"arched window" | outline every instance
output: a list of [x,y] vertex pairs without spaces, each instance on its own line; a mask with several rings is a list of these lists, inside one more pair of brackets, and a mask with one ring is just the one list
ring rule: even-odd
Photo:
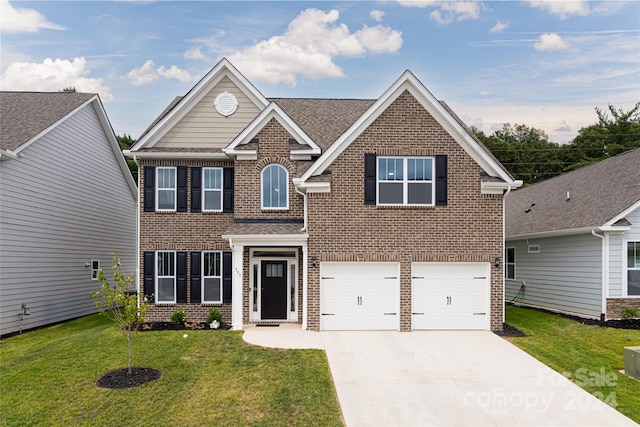
[[288,209],[288,171],[281,164],[270,164],[263,169],[261,173],[261,207],[264,209]]

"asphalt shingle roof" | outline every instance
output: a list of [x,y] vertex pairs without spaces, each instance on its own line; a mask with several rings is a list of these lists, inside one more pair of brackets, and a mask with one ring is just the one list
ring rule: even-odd
[[524,188],[514,191],[506,197],[505,209],[507,237],[555,231],[594,227],[603,225],[640,200],[640,149],[634,149],[611,158]]
[[1,91],[0,96],[0,150],[14,150],[38,134],[93,97],[95,94],[67,92],[15,92]]

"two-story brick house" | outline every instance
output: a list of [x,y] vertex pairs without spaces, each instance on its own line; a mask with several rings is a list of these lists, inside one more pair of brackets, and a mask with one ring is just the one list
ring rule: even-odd
[[173,101],[126,154],[140,163],[139,235],[140,291],[154,298],[153,318],[166,321],[174,310],[184,308],[188,319],[203,320],[211,307],[218,307],[236,330],[249,323],[290,322],[312,330],[349,329],[474,329],[501,330],[503,321],[503,195],[519,185],[444,103],[439,102],[408,70],[377,100],[329,99],[267,99],[225,59],[220,62],[183,97]]

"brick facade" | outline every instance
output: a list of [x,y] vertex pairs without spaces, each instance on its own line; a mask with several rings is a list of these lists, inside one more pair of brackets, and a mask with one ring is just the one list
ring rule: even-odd
[[[491,330],[502,330],[503,318],[503,285],[502,268],[493,267],[493,260],[503,255],[503,204],[501,195],[482,195],[480,190],[482,169],[408,92],[404,93],[368,127],[329,167],[331,174],[331,192],[308,194],[308,255],[320,261],[375,261],[400,263],[400,328],[404,331],[411,331],[411,262],[491,262]],[[144,189],[144,166],[234,167],[234,213],[140,212],[140,262],[142,267],[144,251],[171,250],[189,252],[207,250],[230,251],[229,242],[220,237],[235,219],[302,220],[304,215],[304,197],[295,191],[292,179],[299,177],[309,162],[291,160],[289,140],[293,137],[274,118],[258,132],[257,159],[228,161],[162,160],[141,160],[140,185]],[[379,207],[364,204],[364,153],[397,156],[448,156],[448,202],[446,206],[422,207]],[[261,210],[260,189],[260,171],[271,162],[283,165],[289,173],[289,208],[285,210]],[[169,320],[171,313],[180,308],[185,309],[187,320],[204,320],[211,306],[220,308],[225,322],[231,322],[231,304],[205,304],[189,302],[185,304],[158,305],[149,314],[149,320]],[[320,329],[320,288],[319,265],[313,266],[308,262],[308,329]],[[243,260],[242,313],[243,323],[249,323],[250,299],[250,247],[245,247]],[[301,247],[295,246],[297,257],[298,324],[302,322],[302,300],[303,264]],[[189,167],[188,179],[190,188],[192,171]],[[187,294],[190,298],[190,283],[188,279]],[[140,207],[144,205],[142,190]],[[188,194],[188,207],[192,203]]]
[[[318,257],[318,261],[392,261],[401,263],[400,293],[401,297],[400,326],[403,331],[411,330],[411,263],[420,261],[447,262],[491,262],[503,253],[502,195],[481,195],[480,190],[480,174],[482,170],[473,160],[409,93],[405,92],[348,147],[331,165],[331,194],[310,194],[308,198],[309,255]],[[448,154],[448,206],[422,207],[383,207],[364,205],[364,153],[376,153],[380,155],[396,155],[433,156],[439,154]],[[503,285],[502,268],[492,267],[491,282],[491,330],[502,330],[503,318]],[[310,329],[319,330],[319,314],[320,288],[319,267],[310,267],[308,279],[309,292],[308,325]]]

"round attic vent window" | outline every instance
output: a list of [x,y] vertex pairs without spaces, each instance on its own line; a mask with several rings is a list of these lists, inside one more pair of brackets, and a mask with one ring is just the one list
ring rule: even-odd
[[224,116],[229,116],[233,114],[236,110],[238,106],[238,102],[235,96],[227,91],[219,94],[214,101],[214,105],[218,113]]

